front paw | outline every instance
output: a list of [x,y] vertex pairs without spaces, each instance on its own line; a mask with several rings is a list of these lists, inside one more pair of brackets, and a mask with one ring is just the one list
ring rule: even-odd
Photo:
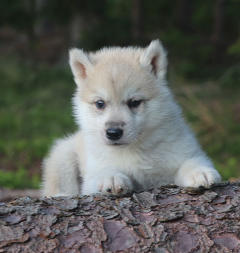
[[130,179],[125,175],[121,173],[117,173],[108,177],[108,176],[103,179],[101,183],[100,181],[99,187],[99,191],[105,194],[109,193],[110,194],[114,194],[118,195],[120,194],[124,194],[132,190],[132,184]]
[[187,187],[193,187],[197,188],[198,187],[203,186],[207,188],[211,186],[212,184],[217,183],[221,181],[221,177],[217,171],[213,168],[204,167],[201,167],[197,168],[182,168],[178,173],[175,180],[175,183],[180,186]]
[[125,175],[121,173],[110,173],[112,174],[107,174],[96,177],[97,176],[91,177],[89,177],[84,180],[82,188],[82,194],[84,195],[88,195],[96,193],[109,194],[120,195],[132,191],[133,187],[131,180]]

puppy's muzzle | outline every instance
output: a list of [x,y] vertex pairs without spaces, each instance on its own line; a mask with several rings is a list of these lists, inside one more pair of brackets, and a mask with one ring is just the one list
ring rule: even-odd
[[123,130],[120,128],[115,128],[111,127],[113,128],[108,128],[106,131],[106,136],[109,140],[114,141],[118,140],[122,137],[123,133]]

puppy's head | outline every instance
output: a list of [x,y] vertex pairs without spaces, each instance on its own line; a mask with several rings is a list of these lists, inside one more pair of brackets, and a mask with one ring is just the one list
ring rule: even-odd
[[77,91],[74,97],[74,106],[76,119],[85,135],[109,145],[126,145],[138,142],[158,124],[159,101],[162,96],[161,87],[164,86],[167,63],[166,54],[160,42],[156,40],[151,42],[147,48],[134,48],[130,47],[124,48],[105,48],[95,53],[88,54],[78,49],[74,49],[70,50],[70,64],[77,87]]

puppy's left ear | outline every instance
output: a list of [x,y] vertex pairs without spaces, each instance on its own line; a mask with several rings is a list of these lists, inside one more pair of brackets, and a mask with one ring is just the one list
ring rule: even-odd
[[162,44],[159,40],[155,40],[150,43],[150,44],[144,51],[140,58],[140,64],[145,67],[150,67],[151,72],[158,78],[165,78],[165,77],[167,70],[167,54],[164,48],[163,48]]

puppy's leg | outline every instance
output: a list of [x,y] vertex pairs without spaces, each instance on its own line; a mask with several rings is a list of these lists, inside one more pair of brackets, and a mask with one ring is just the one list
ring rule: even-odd
[[213,184],[221,181],[221,177],[217,171],[206,157],[195,157],[197,158],[192,158],[184,162],[183,164],[178,171],[175,178],[175,183],[180,186],[187,187],[197,187],[201,186],[208,187]]
[[77,159],[74,149],[74,135],[65,139],[59,140],[55,144],[50,152],[49,156],[44,160],[43,167],[43,174],[42,195],[45,196],[71,196],[79,194],[79,172],[78,168]]
[[117,195],[124,194],[130,191],[132,191],[133,187],[132,183],[129,177],[122,173],[117,171],[109,170],[104,170],[100,172],[102,173],[94,173],[89,173],[83,178],[82,193],[84,195],[88,195],[96,193],[109,194],[113,194]]

